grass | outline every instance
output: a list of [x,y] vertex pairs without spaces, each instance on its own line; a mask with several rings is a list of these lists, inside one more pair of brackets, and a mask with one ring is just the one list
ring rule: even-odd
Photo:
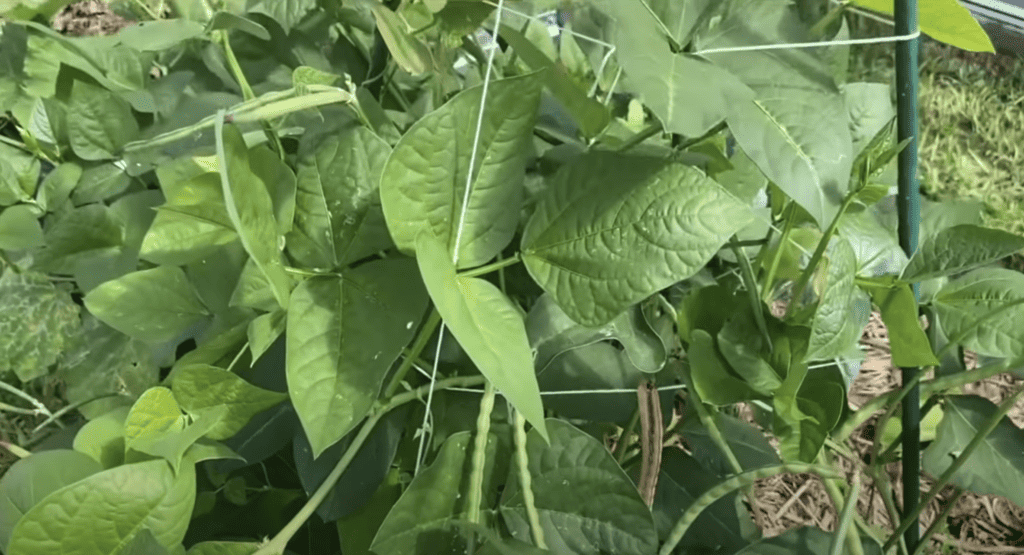
[[[986,204],[985,225],[1024,235],[1024,105],[1024,60],[1012,55],[967,52],[923,37],[920,54],[919,129],[919,172],[922,194],[935,201],[959,198],[980,200]],[[883,44],[851,47],[850,81],[892,82],[895,78],[893,42]],[[893,27],[869,20],[860,20],[852,34],[856,38],[891,35]],[[1024,258],[1016,254],[1008,264],[1019,270],[1024,269]]]

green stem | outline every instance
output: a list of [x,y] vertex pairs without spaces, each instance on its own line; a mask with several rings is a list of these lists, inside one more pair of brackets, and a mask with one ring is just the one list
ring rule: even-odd
[[68,405],[55,412],[44,421],[35,427],[32,431],[33,434],[37,433],[48,424],[55,421],[62,416],[84,405],[103,398],[118,396],[120,395],[117,393],[109,393],[100,395],[87,399],[78,401]]
[[[930,395],[978,381],[1006,372],[1010,369],[1024,364],[1024,357],[1012,360],[1005,360],[968,371],[944,376],[930,380],[920,380],[921,386],[920,391],[923,399]],[[910,389],[901,388],[875,398],[868,402],[859,409],[831,435],[838,443],[846,440],[853,431],[871,417],[874,413],[887,407],[891,404],[897,404]]]
[[618,152],[624,152],[629,150],[661,132],[663,128],[660,122],[656,121],[631,137],[619,146]]
[[814,40],[821,38],[824,34],[826,28],[836,19],[841,16],[847,6],[847,2],[843,1],[835,6],[820,20],[809,30],[809,36]]
[[384,390],[384,397],[389,398],[394,395],[416,360],[424,349],[431,336],[437,328],[441,320],[441,317],[436,309],[432,309],[430,314],[426,322],[422,327],[409,352],[405,357],[389,383]]
[[24,399],[34,406],[36,407],[35,414],[43,414],[47,416],[52,416],[52,414],[46,406],[38,400],[17,388],[10,385],[3,381],[0,381],[0,389],[3,389],[11,393]]
[[796,306],[800,304],[800,300],[813,274],[825,253],[832,237],[835,235],[840,221],[845,212],[853,202],[856,196],[853,191],[847,195],[828,228],[821,238],[816,249],[807,265],[801,274],[795,287],[793,297],[787,306],[786,315],[787,319],[792,314]]
[[27,415],[36,415],[38,412],[32,409],[27,409],[14,406],[6,404],[7,403],[0,402],[0,411],[11,412],[11,413]]
[[[370,434],[377,423],[387,413],[404,404],[419,399],[423,399],[431,387],[430,383],[414,390],[396,395],[385,401],[375,405],[338,463],[317,490],[288,524],[277,533],[274,538],[260,547],[253,555],[281,555],[289,541],[333,489],[337,482]],[[457,387],[470,387],[483,384],[485,380],[482,376],[461,376],[437,381],[434,387],[435,391]]]
[[0,441],[0,446],[7,450],[11,453],[19,458],[25,458],[30,457],[32,453],[19,446],[5,441]]
[[938,479],[933,486],[921,500],[915,511],[904,518],[899,527],[883,548],[883,552],[891,548],[896,537],[902,536],[910,526],[917,524],[919,515],[939,493],[952,478],[955,473],[965,464],[976,449],[986,440],[988,435],[996,428],[1003,418],[1013,407],[1018,399],[1024,391],[1024,386],[1010,395],[1000,404],[995,413],[989,416],[976,434],[961,453]]
[[8,267],[16,274],[22,274],[22,269],[12,261],[9,258],[5,252],[0,248],[0,262],[1,262]]
[[937,516],[929,527],[925,531],[922,535],[917,546],[912,555],[922,555],[924,548],[928,545],[930,537],[935,534],[939,527],[945,523],[949,514],[956,505],[961,496],[967,491],[959,487],[955,487],[954,494],[952,498],[947,502],[941,513]]
[[764,302],[769,302],[772,291],[772,287],[778,267],[780,263],[784,247],[789,240],[791,232],[793,226],[796,203],[791,201],[784,216],[784,227],[779,239],[778,245],[767,271],[761,289]]
[[[833,481],[827,480],[822,481],[827,492],[832,500],[839,517],[837,529],[833,536],[833,541],[829,555],[842,555],[843,538],[848,548],[847,555],[864,555],[862,543],[855,527],[849,527],[850,523],[856,513],[856,508],[860,487],[860,472],[855,469],[852,486],[845,500],[837,485]],[[822,451],[819,456],[825,467],[832,467],[826,452]]]
[[[228,30],[218,30],[213,32],[213,38],[221,47],[228,62],[229,67],[232,72],[242,91],[244,100],[253,100],[256,96],[243,72],[230,44]],[[279,138],[268,121],[262,120],[260,123],[271,147],[283,159],[284,151]]]
[[543,529],[540,523],[539,516],[535,503],[534,494],[532,490],[532,477],[530,473],[528,455],[526,447],[527,439],[525,429],[525,417],[518,411],[514,410],[514,437],[518,474],[528,521],[535,546],[541,549],[547,549]]
[[461,277],[475,277],[491,273],[513,265],[521,261],[520,253],[517,253],[511,257],[483,266],[462,272],[458,274]]
[[763,306],[758,294],[757,283],[752,267],[748,258],[741,248],[737,246],[732,246],[732,250],[739,264],[741,271],[741,278],[747,293],[748,301],[753,315],[758,328],[761,333],[769,352],[773,352],[773,345],[763,313]]
[[[900,521],[898,510],[895,505],[892,487],[885,469],[880,467],[869,467],[864,468],[865,473],[871,477],[881,496],[890,520],[894,525]],[[899,537],[899,551],[901,555],[909,555],[904,538],[901,534]]]
[[632,415],[622,433],[621,433],[613,451],[613,455],[618,463],[622,465],[626,456],[631,437],[635,430],[636,426],[639,421],[639,406],[634,410]]
[[486,453],[492,415],[496,394],[496,390],[492,382],[486,380],[484,392],[481,399],[474,445],[472,455],[467,504],[467,518],[470,523],[480,524],[480,515],[482,495],[484,469],[486,462]]

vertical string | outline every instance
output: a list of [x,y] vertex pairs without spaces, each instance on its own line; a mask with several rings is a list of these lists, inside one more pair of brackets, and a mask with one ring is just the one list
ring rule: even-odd
[[[453,256],[453,265],[457,267],[467,207],[471,192],[473,175],[482,127],[484,113],[491,77],[495,52],[500,48],[497,40],[500,29],[504,0],[498,0],[495,21],[494,31],[492,35],[492,47],[489,51],[482,89],[478,115],[464,193],[458,221]],[[439,358],[446,326],[443,319],[439,328],[439,335],[432,368],[424,418],[421,428],[423,432],[420,437],[414,474],[418,474],[423,458],[425,441],[428,434],[427,425],[430,412],[436,379]]]

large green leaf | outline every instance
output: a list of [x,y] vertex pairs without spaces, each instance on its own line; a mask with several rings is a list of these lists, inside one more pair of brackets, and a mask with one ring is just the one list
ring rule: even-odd
[[[978,52],[995,52],[990,39],[985,31],[967,8],[955,0],[928,0],[919,4],[918,20],[921,32],[936,40],[955,46],[963,50]],[[894,8],[893,0],[852,0],[851,4],[893,16]]]
[[[782,463],[775,449],[770,443],[764,433],[748,422],[719,411],[713,416],[716,425],[743,469],[748,470]],[[728,476],[734,472],[724,453],[719,448],[712,437],[710,432],[700,421],[696,413],[688,412],[682,425],[678,430],[688,443],[694,459],[703,467],[722,477]]]
[[33,272],[16,273],[8,269],[0,278],[0,337],[5,338],[0,343],[0,376],[12,371],[24,382],[47,374],[50,366],[57,362],[62,352],[69,348],[81,325],[78,305],[74,303],[68,292],[55,286],[46,276]]
[[98,415],[83,425],[74,438],[73,447],[75,451],[85,454],[101,464],[103,468],[107,469],[122,465],[124,461],[125,449],[124,424],[131,407],[126,405]]
[[0,142],[0,206],[5,206],[13,204],[19,201],[29,201],[36,188],[41,165],[39,159],[22,150]]
[[909,285],[888,276],[862,281],[862,286],[870,295],[874,303],[879,309],[889,335],[893,363],[898,367],[912,367],[938,364],[929,341],[922,328],[918,316],[918,304]]
[[270,408],[287,398],[285,394],[266,390],[255,386],[230,371],[210,365],[190,365],[178,369],[172,384],[172,390],[182,409],[190,413],[222,405],[227,407],[227,414],[205,436],[218,441],[232,436],[245,426],[254,415]]
[[84,299],[85,306],[100,320],[125,334],[148,343],[160,343],[172,340],[193,326],[206,320],[209,313],[190,284],[184,272],[179,267],[161,266],[153,269],[134,272],[116,280],[106,282],[89,292]]
[[645,0],[611,0],[602,3],[606,11],[615,21],[613,37],[617,58],[625,73],[627,90],[637,93],[661,122],[666,131],[690,137],[699,137],[727,117],[731,105],[751,102],[754,98],[754,92],[730,72],[693,54],[673,53],[655,16],[643,6]]
[[179,431],[184,428],[186,421],[176,400],[171,390],[165,387],[160,386],[151,388],[142,394],[131,407],[124,424],[124,431],[126,448],[131,448],[136,442],[157,437],[167,431]]
[[411,338],[426,307],[428,297],[416,275],[414,261],[407,259],[390,259],[368,263],[337,278],[311,278],[297,287],[287,315],[287,380],[290,395],[316,457],[355,427],[375,402],[386,373]]
[[159,208],[142,244],[140,258],[157,264],[174,265],[184,265],[198,260],[215,252],[220,247],[239,239],[232,225],[219,221],[224,212],[205,204],[186,207],[176,207],[165,205]]
[[[131,450],[162,458],[170,463],[174,472],[178,473],[183,462],[183,458],[191,447],[217,427],[223,417],[229,411],[227,406],[221,405],[199,411],[193,418],[191,422],[181,429],[168,429],[148,437],[141,438],[131,443]],[[203,454],[203,458],[228,458],[234,455],[229,450],[218,444],[204,444],[207,448]],[[135,454],[131,452],[126,452],[126,459],[134,459]]]
[[901,279],[910,283],[968,271],[1018,252],[1024,248],[1024,237],[1000,230],[965,224],[941,230],[937,235],[925,242],[911,258],[903,272]]
[[[535,504],[548,548],[555,553],[574,554],[609,553],[654,553],[657,546],[657,536],[650,513],[633,483],[604,446],[596,439],[562,420],[548,419],[547,424],[551,440],[548,445],[534,429],[527,436],[527,452]],[[501,503],[501,513],[513,536],[527,542],[530,537],[521,487],[513,469],[509,474]]]
[[[998,495],[1006,498],[1018,506],[1024,506],[1024,490],[1019,485],[1024,482],[1024,452],[1020,449],[1024,441],[1024,432],[1013,423],[1008,417],[1004,416],[996,427],[971,455],[967,463],[953,474],[952,483],[979,495]],[[985,421],[998,410],[996,405],[986,399],[975,396],[952,396],[945,405],[943,418],[936,433],[935,441],[924,451],[922,461],[924,470],[935,477],[942,475],[961,454],[964,449],[978,434]]]
[[159,381],[159,370],[153,360],[150,348],[143,342],[132,338],[104,324],[90,314],[83,317],[82,329],[62,358],[59,375],[65,384],[67,399],[70,403],[84,402],[109,393],[117,393],[117,397],[105,397],[79,406],[78,410],[89,419],[93,419],[117,407],[130,404],[140,395]]
[[187,40],[199,37],[204,34],[204,27],[199,23],[188,18],[148,21],[141,21],[137,24],[126,27],[117,33],[116,39],[122,44],[143,52],[160,52],[171,48]]
[[[749,544],[734,555],[819,555],[830,552],[830,547],[834,541],[835,532],[827,532],[815,527],[805,526],[806,527],[793,528],[775,537],[761,539]],[[860,536],[865,555],[883,555],[882,548],[873,540],[868,539],[865,535]]]
[[936,295],[933,303],[943,330],[951,341],[961,338],[963,346],[982,355],[998,357],[1014,357],[1024,353],[1024,274],[1011,270],[999,268],[982,268],[969,273],[944,285]]
[[128,103],[112,93],[81,81],[75,80],[72,88],[67,121],[70,144],[76,155],[86,160],[101,160],[115,158],[121,147],[138,136],[139,128]]
[[246,144],[238,128],[233,125],[223,126],[223,119],[217,118],[216,140],[223,195],[228,214],[246,250],[270,282],[276,299],[281,307],[287,306],[291,283],[283,267],[279,245],[283,240],[278,233],[272,198],[264,182],[252,169]]
[[392,150],[387,143],[363,126],[349,128],[324,140],[315,151],[300,161],[297,174],[297,182],[295,226],[288,237],[288,252],[300,263],[311,268],[333,268],[348,264],[393,245],[383,216],[378,188],[385,163]]
[[471,191],[465,211],[458,257],[458,268],[474,267],[488,262],[510,242],[518,223],[525,163],[540,97],[540,78],[538,73],[491,82],[489,86],[477,150],[473,144],[480,106],[482,85],[463,91],[440,108],[423,117],[403,136],[388,159],[383,172],[380,194],[387,225],[395,244],[405,253],[413,254],[418,234],[424,230],[432,231],[451,253],[454,249],[462,216],[465,191],[473,151],[477,154],[470,182]]
[[51,493],[63,487],[74,483],[102,470],[98,462],[86,455],[75,451],[60,449],[39,452],[15,462],[5,473],[0,482],[0,546],[9,554],[8,543],[13,529],[22,516]]
[[179,544],[185,537],[196,494],[196,475],[192,464],[186,465],[175,475],[166,461],[160,459],[121,466],[94,474],[49,495],[27,512],[14,529],[7,551],[8,555],[37,555],[43,553],[75,553],[83,555],[114,555],[142,529],[148,528],[162,546],[168,547]]
[[248,11],[265,14],[280,24],[286,33],[290,32],[293,27],[297,26],[310,11],[317,7],[315,0],[256,0],[248,2]]
[[[702,55],[737,76],[756,93],[754,101],[731,104],[727,122],[739,146],[771,180],[810,214],[823,230],[831,222],[847,190],[853,155],[848,114],[844,99],[830,76],[824,60],[805,49],[775,49],[763,51],[711,52]],[[808,42],[807,32],[795,13],[788,9],[789,0],[739,0],[730,5],[728,16],[709,30],[699,34],[695,41],[698,53],[705,49]]]
[[754,218],[749,208],[695,168],[656,157],[620,155],[603,151],[582,155],[563,167],[552,179],[525,228],[522,243],[523,260],[535,281],[550,293],[568,315],[581,324],[597,327],[611,320],[629,306],[697,272],[731,236]]
[[480,371],[525,418],[547,439],[542,404],[531,352],[523,318],[509,299],[496,286],[482,279],[459,277],[451,260],[451,251],[427,231],[423,231],[416,242],[417,261],[429,294],[445,324]]

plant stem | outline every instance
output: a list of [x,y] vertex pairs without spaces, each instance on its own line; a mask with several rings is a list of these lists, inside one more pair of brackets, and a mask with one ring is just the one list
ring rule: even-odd
[[824,233],[820,240],[816,249],[807,265],[801,274],[795,287],[793,296],[787,306],[786,313],[787,318],[792,314],[796,306],[800,303],[803,293],[829,245],[831,238],[835,235],[841,218],[849,207],[853,202],[856,196],[855,192],[850,192],[845,198],[837,213],[828,228]]
[[630,419],[620,435],[612,454],[621,467],[625,459],[629,442],[639,420],[640,410],[638,402],[638,407],[633,413]]
[[[677,372],[685,381],[688,398],[688,404],[694,408],[701,423],[707,431],[712,441],[725,457],[735,475],[741,474],[744,470],[728,443],[717,426],[713,415],[708,412],[695,388],[688,368],[684,367]],[[751,484],[743,487],[743,493],[747,498],[756,525],[763,531],[767,526],[763,520],[753,485]]]
[[[221,45],[229,66],[243,93],[243,98],[248,101],[254,99],[256,96],[243,72],[230,44],[228,30],[217,30],[213,32],[213,37],[216,42]],[[260,123],[272,149],[283,159],[284,155],[284,151],[279,138],[268,121],[261,120]]]
[[389,383],[384,390],[384,397],[389,398],[394,395],[403,380],[425,347],[430,337],[437,328],[441,320],[441,316],[436,309],[432,308],[427,320],[421,329],[409,352],[405,357]]
[[741,248],[737,246],[732,246],[732,250],[739,264],[741,271],[741,278],[747,293],[748,301],[750,305],[751,312],[766,344],[769,352],[773,352],[773,346],[770,334],[769,334],[763,312],[763,306],[758,293],[756,280],[749,260]]
[[642,143],[648,139],[656,135],[662,131],[662,126],[660,122],[656,121],[631,137],[619,146],[618,152],[625,152]]
[[547,549],[542,526],[541,526],[532,488],[532,477],[530,473],[528,455],[526,447],[527,439],[525,429],[525,417],[518,411],[513,409],[514,415],[514,437],[518,474],[528,521],[535,546],[541,549]]
[[[316,491],[288,524],[277,533],[272,540],[262,545],[253,555],[282,555],[288,542],[323,501],[333,488],[366,440],[379,420],[390,411],[404,404],[421,398],[428,393],[431,385],[427,384],[414,390],[396,395],[383,402],[378,402],[367,417],[357,434],[335,467]],[[485,382],[484,376],[461,376],[437,381],[434,387],[435,391],[457,387],[469,387],[479,385]]]
[[521,258],[519,253],[517,253],[511,257],[483,266],[462,272],[458,274],[461,277],[475,277],[491,273],[513,265],[519,262]]
[[[920,391],[923,398],[935,393],[958,387],[1003,373],[1014,367],[1024,364],[1024,356],[1013,360],[1005,360],[968,371],[944,376],[930,380],[919,380],[921,385]],[[909,389],[905,386],[898,390],[894,390],[873,399],[859,409],[831,435],[838,442],[844,441],[858,427],[876,412],[885,408],[891,403],[898,403]],[[913,385],[913,380],[909,385]]]
[[485,383],[485,388],[481,399],[471,463],[471,468],[469,480],[469,488],[467,494],[467,518],[471,523],[480,524],[480,507],[482,500],[483,479],[489,433],[496,392],[494,385],[488,379]]
[[1018,399],[1024,391],[1024,386],[1010,395],[1001,403],[997,409],[984,423],[963,451],[937,480],[933,486],[921,500],[915,511],[904,518],[899,527],[883,548],[883,552],[893,546],[895,537],[903,535],[910,526],[917,524],[919,515],[931,502],[952,478],[955,473],[966,463],[970,456],[985,440],[990,433],[996,428],[1003,418],[1013,407]]
[[771,288],[779,265],[784,247],[789,239],[793,225],[796,204],[791,201],[786,210],[784,227],[779,239],[778,245],[764,278],[761,289],[762,294],[762,298],[765,302],[769,301],[772,292]]
[[[856,512],[856,508],[860,487],[860,471],[855,467],[853,474],[853,484],[845,500],[837,485],[829,480],[821,480],[835,507],[839,519],[837,529],[833,536],[833,543],[830,551],[831,555],[842,555],[843,536],[848,548],[847,555],[864,555],[862,545],[856,527],[851,528],[849,524]],[[833,467],[826,452],[822,451],[819,455],[823,467]]]
[[956,505],[956,503],[965,492],[964,488],[955,487],[954,494],[938,516],[934,520],[930,526],[925,531],[922,535],[917,546],[912,555],[922,555],[923,550],[928,543],[929,538],[933,535],[944,522],[949,514]]

